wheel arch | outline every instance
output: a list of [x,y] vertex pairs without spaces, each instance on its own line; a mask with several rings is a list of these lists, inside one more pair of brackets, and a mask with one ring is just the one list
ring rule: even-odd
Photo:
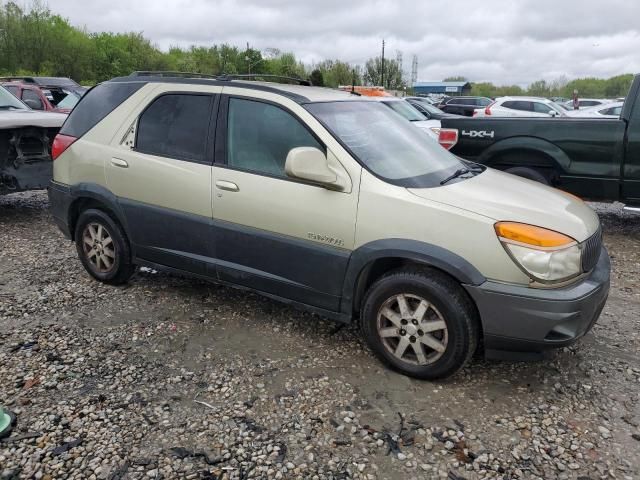
[[569,170],[571,161],[564,151],[549,141],[534,137],[518,136],[499,141],[495,143],[485,150],[477,159],[478,162],[492,167],[503,165],[500,160],[509,157],[525,156],[529,161],[521,163],[517,161],[510,162],[507,166],[511,166],[552,168],[560,172],[564,172]]
[[468,261],[456,254],[442,247],[414,240],[398,239],[385,239],[371,242],[360,247],[352,253],[346,272],[341,305],[342,312],[352,318],[358,313],[362,300],[367,289],[373,282],[389,271],[405,266],[420,266],[434,268],[449,276],[461,284],[479,285],[487,279]]
[[72,237],[75,230],[77,221],[82,211],[88,208],[95,208],[103,210],[110,215],[127,231],[127,228],[124,215],[120,207],[114,194],[104,187],[96,184],[86,183],[82,183],[71,187],[71,192],[73,200],[69,206],[68,215],[68,224]]

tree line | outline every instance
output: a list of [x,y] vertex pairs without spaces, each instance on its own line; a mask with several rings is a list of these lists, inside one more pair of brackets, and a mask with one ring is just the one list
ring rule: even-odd
[[[171,47],[168,51],[162,51],[141,33],[131,32],[123,33],[101,32],[96,33],[71,25],[68,20],[54,13],[40,0],[35,0],[25,9],[13,0],[0,5],[0,75],[34,75],[70,77],[83,84],[91,85],[117,76],[125,76],[136,70],[158,70],[194,72],[213,75],[250,73],[279,75],[312,80],[312,84],[333,87],[341,85],[381,85],[383,64],[380,57],[371,58],[362,66],[354,66],[340,60],[326,60],[313,65],[304,65],[292,52],[283,52],[274,48],[261,51],[250,47],[242,48],[232,45],[192,46],[188,48]],[[614,97],[625,95],[631,81],[632,75],[621,75],[608,79],[587,78],[568,81],[564,77],[549,83],[542,80],[532,83],[526,90],[519,86],[498,86],[485,82],[472,84],[472,94],[492,97],[505,95],[570,96],[576,88],[581,96]],[[384,59],[384,85],[386,89],[411,91],[398,62],[392,59]]]

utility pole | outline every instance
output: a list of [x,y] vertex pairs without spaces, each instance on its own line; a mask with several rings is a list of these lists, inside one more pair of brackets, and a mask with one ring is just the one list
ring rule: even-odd
[[381,66],[381,85],[384,89],[384,67],[385,55],[384,57],[385,49],[385,42],[383,38],[382,43],[382,47]]

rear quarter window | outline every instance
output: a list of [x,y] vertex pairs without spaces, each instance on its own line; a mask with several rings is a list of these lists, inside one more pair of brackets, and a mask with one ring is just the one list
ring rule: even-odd
[[96,86],[84,95],[68,117],[60,131],[61,134],[72,136],[77,138],[81,137],[144,85],[144,82],[128,83],[111,83],[107,82]]

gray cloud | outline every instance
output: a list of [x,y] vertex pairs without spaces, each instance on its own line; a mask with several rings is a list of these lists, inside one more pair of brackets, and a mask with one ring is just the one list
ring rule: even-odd
[[497,84],[523,84],[542,78],[549,80],[564,75],[570,78],[587,76],[606,77],[640,70],[640,27],[636,26],[640,13],[640,2],[633,0],[486,0],[430,1],[386,0],[324,0],[320,2],[293,0],[177,0],[172,2],[117,0],[55,0],[50,3],[51,9],[90,31],[140,31],[165,50],[172,45],[186,46],[226,42],[240,46],[250,43],[252,47],[261,49],[273,47],[292,52],[307,63],[336,58],[363,65],[366,59],[379,54],[380,41],[384,36],[391,58],[398,49],[404,53],[404,70],[409,71],[413,54],[419,57],[419,80],[438,80],[451,75],[463,75],[474,81],[491,81]]

